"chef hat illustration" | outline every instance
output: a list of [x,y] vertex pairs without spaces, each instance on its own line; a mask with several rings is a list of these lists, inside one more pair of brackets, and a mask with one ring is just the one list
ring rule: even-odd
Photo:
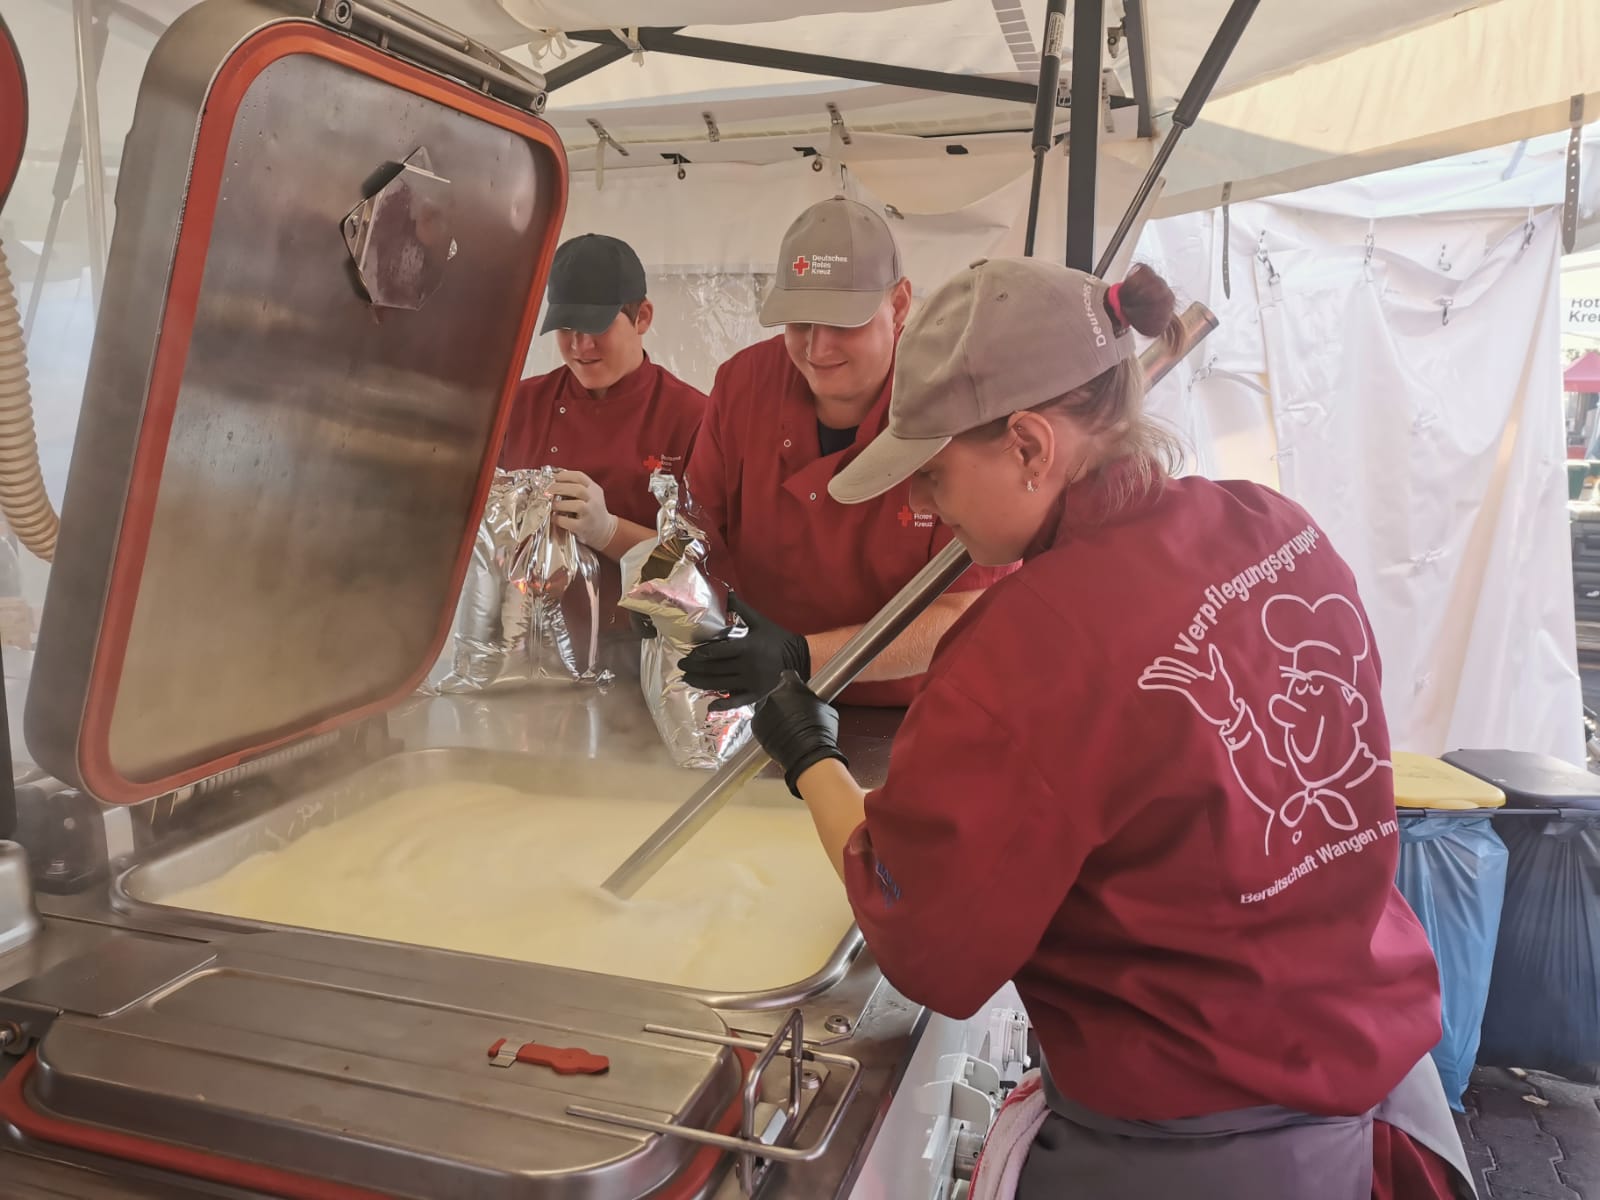
[[1313,603],[1292,595],[1277,595],[1268,600],[1262,611],[1263,628],[1271,643],[1294,656],[1288,673],[1304,677],[1323,676],[1353,689],[1356,684],[1358,664],[1368,656],[1369,644],[1365,625],[1356,607],[1342,595],[1331,594]]

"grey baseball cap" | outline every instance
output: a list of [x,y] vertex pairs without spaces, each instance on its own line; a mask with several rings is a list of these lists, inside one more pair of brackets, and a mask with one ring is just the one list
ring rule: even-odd
[[937,289],[908,323],[897,350],[887,428],[829,482],[830,496],[845,504],[860,503],[880,496],[918,471],[958,435],[1010,414],[1034,408],[1078,388],[1135,353],[1133,339],[1127,330],[1117,332],[1106,304],[1107,284],[1097,277],[1038,258],[981,260]]
[[855,329],[870,322],[886,294],[903,276],[899,248],[884,217],[867,205],[840,196],[813,204],[793,222],[783,238],[774,280],[760,308],[759,323],[766,327],[794,324],[817,324]]

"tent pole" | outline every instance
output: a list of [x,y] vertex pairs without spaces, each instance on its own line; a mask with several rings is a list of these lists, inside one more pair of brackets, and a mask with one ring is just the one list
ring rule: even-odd
[[[1038,103],[1038,87],[1031,83],[959,74],[777,49],[684,35],[668,28],[648,27],[635,31],[637,41],[645,51],[697,59],[784,70],[952,95],[960,95],[1031,105]],[[571,30],[566,35],[573,41],[609,46],[617,42],[610,30]],[[1133,99],[1116,96],[1112,107],[1133,107]]]
[[561,63],[544,72],[547,92],[553,92],[594,72],[628,57],[630,52],[624,45],[618,43],[614,45],[601,45],[567,62]]
[[98,90],[99,61],[94,48],[105,43],[97,28],[107,20],[98,10],[97,0],[74,0],[75,61],[77,69],[81,142],[88,215],[88,236],[92,293],[97,309],[100,302],[110,230],[102,152]]
[[1138,108],[1137,137],[1152,138],[1155,133],[1149,88],[1149,61],[1145,30],[1144,0],[1125,0],[1123,29],[1127,44],[1133,98]]
[[1094,235],[1100,118],[1102,50],[1104,39],[1104,0],[1074,0],[1072,54],[1067,213],[1066,266],[1083,271],[1091,270],[1094,260]]
[[[544,73],[547,93],[552,92],[630,56],[631,50],[612,34],[611,40],[600,42],[595,48],[568,62],[559,63]],[[665,34],[677,34],[682,27],[666,27],[659,31]]]
[[1034,253],[1046,158],[1054,143],[1054,127],[1065,23],[1066,0],[1047,0],[1045,28],[1032,137],[1033,171],[1025,236],[1024,255],[1032,257]]
[[[52,192],[53,202],[30,291],[23,327],[24,342],[31,337],[50,264],[55,249],[61,218],[72,193],[81,156],[82,136],[82,88],[76,94],[64,136]],[[94,75],[98,78],[105,51],[109,22],[101,21],[95,24],[91,48]]]
[[1206,51],[1172,116],[1172,127],[1163,140],[1147,172],[1101,257],[1095,273],[1103,273],[1114,259],[1163,172],[1183,132],[1193,125],[1261,0],[1234,0]]

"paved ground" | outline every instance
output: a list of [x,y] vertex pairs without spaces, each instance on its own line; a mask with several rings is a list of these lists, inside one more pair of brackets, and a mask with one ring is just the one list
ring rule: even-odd
[[1480,1068],[1464,1099],[1466,1115],[1456,1117],[1478,1184],[1480,1200],[1600,1200],[1600,1087],[1574,1084],[1550,1075],[1531,1074],[1524,1077],[1498,1068]]

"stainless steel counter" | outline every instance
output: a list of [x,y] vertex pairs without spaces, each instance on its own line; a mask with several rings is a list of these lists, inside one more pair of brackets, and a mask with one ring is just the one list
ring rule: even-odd
[[[112,903],[106,886],[81,895],[41,897],[44,932],[21,950],[0,958],[0,1022],[14,1021],[34,1040],[65,1011],[74,1023],[95,1030],[132,1004],[138,1003],[186,972],[204,973],[253,953],[262,936],[285,939],[297,956],[336,962],[367,947],[407,964],[402,974],[425,976],[445,968],[429,965],[444,958],[461,964],[449,970],[492,974],[513,968],[492,961],[302,931],[272,934],[228,932],[144,906],[126,912]],[[522,751],[539,757],[635,764],[675,771],[686,796],[707,776],[671,767],[632,680],[622,679],[609,689],[565,687],[494,696],[420,696],[390,715],[389,728],[402,753],[441,747]],[[800,1005],[809,1039],[861,1062],[861,1084],[827,1152],[813,1163],[773,1167],[759,1195],[772,1200],[845,1196],[914,1047],[924,1014],[886,985],[865,951],[837,984]],[[18,1195],[124,1197],[246,1194],[165,1180],[152,1184],[140,1171],[29,1143],[14,1133],[0,1151],[0,1176],[32,1189]],[[869,783],[882,778],[898,712],[855,710],[845,715],[846,752]],[[142,858],[193,835],[189,824],[214,822],[220,797],[200,797],[143,847]],[[764,1041],[781,1027],[789,1009],[716,1009],[733,1034]],[[838,1101],[845,1075],[833,1070],[808,1102],[798,1141],[805,1145]],[[730,1200],[741,1193],[733,1171],[726,1166],[700,1194],[706,1200]]]

